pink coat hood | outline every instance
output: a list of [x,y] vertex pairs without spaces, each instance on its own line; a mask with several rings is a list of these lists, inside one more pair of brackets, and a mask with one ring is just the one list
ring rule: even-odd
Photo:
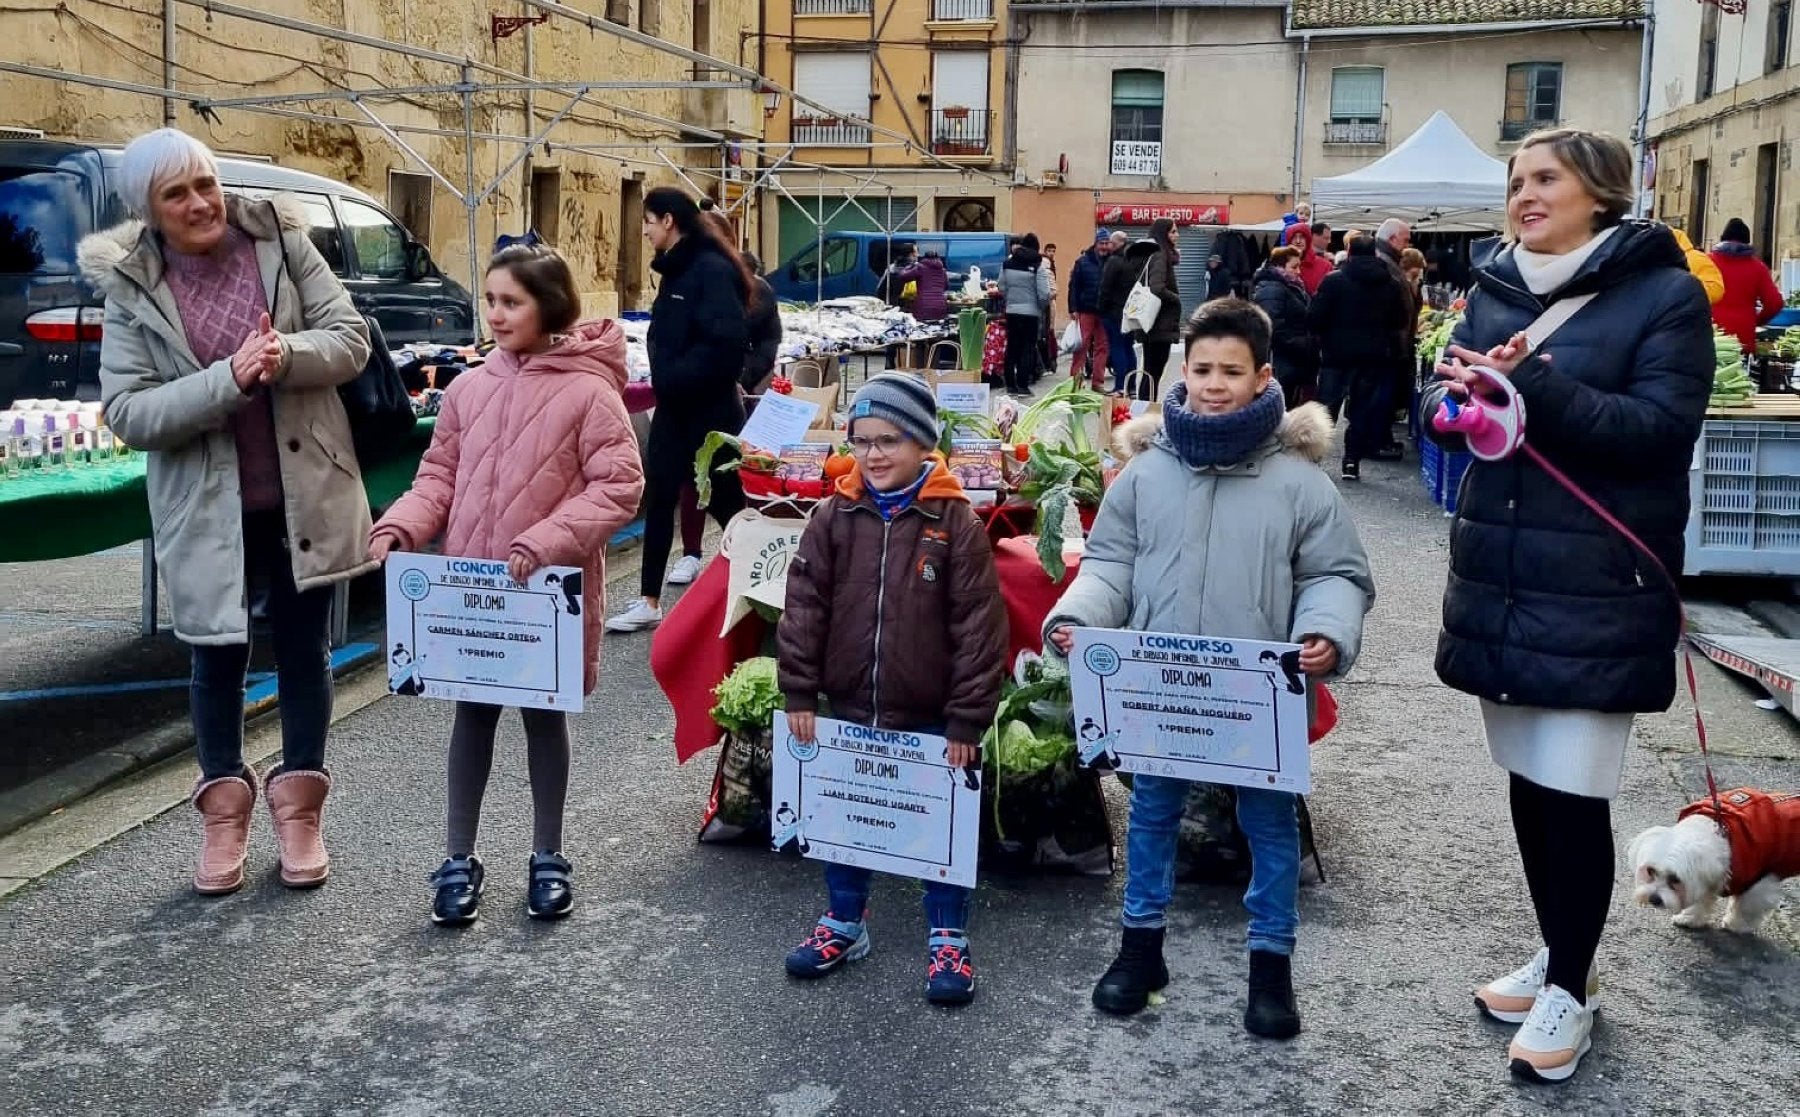
[[390,535],[401,549],[418,551],[441,535],[446,555],[505,561],[513,551],[523,551],[541,565],[578,566],[584,570],[586,689],[590,693],[597,682],[604,607],[605,547],[612,536],[635,517],[644,484],[639,449],[621,395],[627,381],[624,334],[614,321],[582,322],[546,352],[522,355],[496,349],[481,366],[457,378],[446,392],[431,445],[423,456],[413,485],[374,526],[373,535]]

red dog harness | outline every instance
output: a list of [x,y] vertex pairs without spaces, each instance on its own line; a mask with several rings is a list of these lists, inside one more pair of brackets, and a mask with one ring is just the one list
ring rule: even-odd
[[1720,794],[1716,811],[1713,799],[1702,799],[1680,810],[1679,819],[1700,815],[1714,817],[1724,831],[1732,849],[1726,897],[1739,895],[1765,876],[1772,875],[1782,880],[1800,875],[1800,793],[1771,794],[1742,787]]

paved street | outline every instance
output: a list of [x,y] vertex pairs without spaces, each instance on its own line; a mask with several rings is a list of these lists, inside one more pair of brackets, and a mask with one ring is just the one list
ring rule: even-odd
[[[996,1114],[1800,1114],[1800,886],[1761,938],[1678,931],[1619,891],[1600,961],[1605,998],[1593,1057],[1562,1091],[1514,1085],[1504,1070],[1505,1029],[1474,1017],[1469,989],[1525,960],[1537,946],[1498,773],[1485,758],[1471,701],[1437,685],[1430,663],[1444,574],[1446,520],[1421,496],[1412,462],[1368,465],[1349,495],[1382,591],[1337,732],[1317,748],[1314,813],[1330,882],[1304,891],[1297,982],[1307,1031],[1291,1045],[1253,1041],[1241,1031],[1243,910],[1230,890],[1184,888],[1171,927],[1169,1000],[1128,1023],[1096,1017],[1087,994],[1112,954],[1122,877],[984,879],[973,928],[981,998],[965,1011],[936,1010],[922,1000],[924,930],[914,885],[887,880],[874,895],[872,959],[819,984],[799,985],[782,975],[780,957],[810,925],[823,900],[816,865],[693,842],[713,757],[674,767],[667,710],[647,673],[648,636],[608,640],[601,689],[579,722],[567,848],[576,863],[580,906],[562,925],[534,925],[522,911],[530,807],[520,731],[509,717],[481,842],[490,878],[483,920],[462,933],[432,928],[425,877],[441,857],[445,705],[385,698],[341,721],[333,738],[332,883],[308,894],[279,887],[266,817],[254,831],[249,886],[232,898],[201,900],[187,887],[198,822],[189,808],[170,810],[0,901],[0,1114],[769,1114],[781,1117]],[[1752,692],[1706,667],[1702,681],[1726,783],[1800,788],[1800,736],[1785,715],[1755,709]],[[1615,819],[1620,849],[1640,827],[1667,820],[1701,789],[1688,715],[1680,709],[1642,722]]]

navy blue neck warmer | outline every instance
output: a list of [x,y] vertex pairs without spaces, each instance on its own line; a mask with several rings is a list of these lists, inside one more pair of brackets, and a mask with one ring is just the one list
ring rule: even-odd
[[1164,436],[1183,462],[1194,468],[1235,465],[1245,460],[1278,429],[1286,412],[1284,395],[1279,384],[1272,380],[1264,392],[1246,408],[1221,415],[1202,415],[1187,409],[1187,389],[1185,383],[1177,381],[1163,402]]

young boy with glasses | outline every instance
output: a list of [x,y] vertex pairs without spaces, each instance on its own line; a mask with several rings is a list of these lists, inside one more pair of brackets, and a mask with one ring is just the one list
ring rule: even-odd
[[[964,490],[935,450],[940,434],[931,387],[908,373],[874,376],[856,395],[851,406],[848,433],[857,464],[811,518],[787,578],[785,610],[778,629],[779,680],[793,737],[804,743],[814,740],[821,697],[830,716],[853,723],[946,736],[951,765],[970,769],[980,764],[978,741],[995,716],[1005,664],[1006,623],[990,544]],[[787,955],[786,969],[797,978],[819,978],[870,953],[865,921],[872,871],[829,863],[823,868],[830,904],[809,938]],[[926,996],[933,1003],[964,1004],[974,996],[974,974],[967,936],[971,889],[927,880],[923,896],[929,931]]]

